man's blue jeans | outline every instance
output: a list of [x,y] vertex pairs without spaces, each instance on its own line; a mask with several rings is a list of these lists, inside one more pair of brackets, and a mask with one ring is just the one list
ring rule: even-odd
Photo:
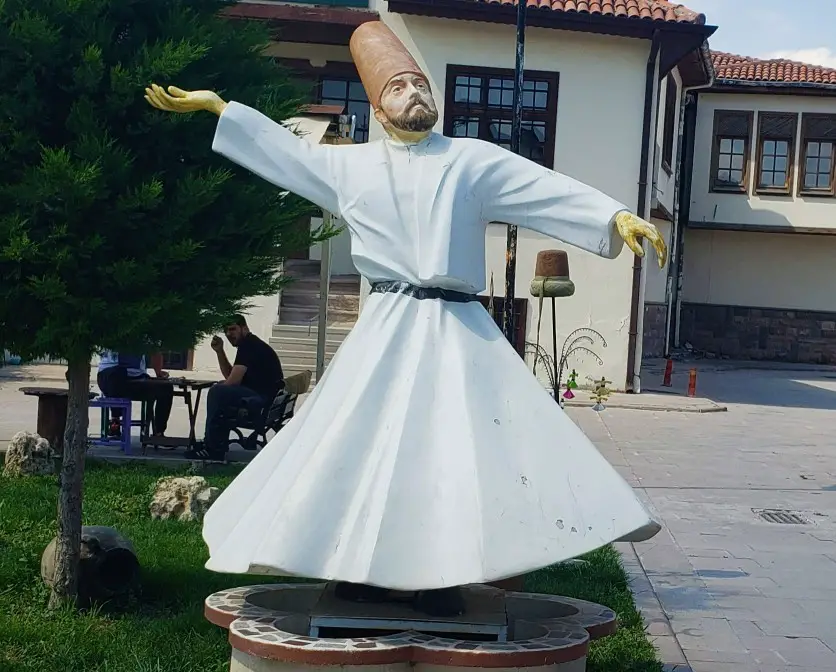
[[265,400],[257,393],[251,389],[240,385],[233,385],[217,384],[208,389],[206,404],[206,420],[204,444],[207,450],[214,451],[226,451],[229,437],[228,426],[222,419],[223,412],[229,409],[235,409],[243,406],[243,401],[247,400],[247,407],[263,409],[266,404]]

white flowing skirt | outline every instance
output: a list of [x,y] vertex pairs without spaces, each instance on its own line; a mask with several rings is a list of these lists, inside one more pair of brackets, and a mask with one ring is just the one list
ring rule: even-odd
[[455,303],[390,294],[371,294],[357,322],[312,393],[289,424],[250,463],[213,504],[205,517],[203,535],[211,553],[207,569],[230,573],[269,573],[353,582],[403,590],[433,589],[507,578],[581,555],[654,523],[631,489],[543,388],[479,303]]

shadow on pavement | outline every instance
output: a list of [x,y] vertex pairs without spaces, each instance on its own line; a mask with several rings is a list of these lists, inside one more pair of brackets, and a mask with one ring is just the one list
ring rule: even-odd
[[665,360],[648,360],[642,370],[643,390],[649,392],[664,392],[685,395],[688,386],[689,370],[693,368],[697,370],[697,396],[707,398],[717,403],[828,410],[836,410],[836,367],[811,367],[774,364],[772,368],[762,363],[730,362],[718,362],[714,360],[686,361],[674,361],[671,387],[662,387]]

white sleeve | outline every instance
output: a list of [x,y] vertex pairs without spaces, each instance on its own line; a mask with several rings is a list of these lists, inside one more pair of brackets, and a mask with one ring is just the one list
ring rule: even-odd
[[564,175],[546,168],[502,148],[484,143],[482,150],[484,164],[480,169],[483,185],[488,191],[481,190],[483,195],[482,217],[487,222],[500,222],[526,228],[565,242],[600,256],[612,259],[618,256],[624,244],[615,226],[615,216],[628,208],[595,189]]
[[332,147],[313,144],[297,136],[293,132],[254,109],[236,102],[229,102],[219,119],[212,146],[213,150],[268,181],[302,197],[333,214],[339,216],[339,199],[334,177]]

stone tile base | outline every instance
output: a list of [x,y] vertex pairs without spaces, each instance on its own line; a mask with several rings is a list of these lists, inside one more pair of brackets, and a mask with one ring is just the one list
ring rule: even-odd
[[831,365],[836,364],[836,313],[688,303],[683,303],[680,320],[680,343],[689,343],[699,350],[734,359],[748,359]]
[[[347,666],[385,672],[409,672],[410,668],[420,667],[422,672],[438,672],[458,668],[486,668],[507,670],[529,668],[551,672],[584,672],[589,641],[612,634],[617,628],[615,612],[597,604],[553,595],[507,592],[485,586],[466,586],[464,591],[494,594],[503,602],[508,618],[514,617],[514,638],[506,642],[457,640],[453,634],[442,636],[392,628],[394,633],[350,638],[308,637],[312,611],[328,588],[325,584],[269,584],[222,591],[208,597],[205,604],[205,614],[208,620],[229,630],[229,640],[233,649],[232,672],[288,672],[319,667]],[[381,608],[373,605],[357,605],[365,613]]]

